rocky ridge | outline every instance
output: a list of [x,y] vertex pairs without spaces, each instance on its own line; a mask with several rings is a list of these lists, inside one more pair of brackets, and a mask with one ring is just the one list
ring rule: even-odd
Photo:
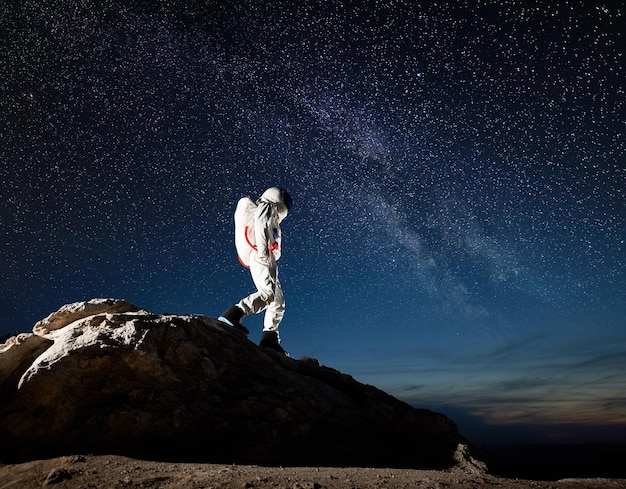
[[273,465],[402,467],[439,469],[462,466],[470,470],[483,471],[484,465],[471,456],[468,443],[460,435],[455,424],[445,416],[423,409],[416,409],[372,387],[306,357],[298,360],[261,348],[216,319],[198,315],[157,315],[121,299],[95,299],[67,305],[36,324],[32,333],[16,335],[0,346],[0,458],[13,461],[81,453],[109,453],[160,460]]

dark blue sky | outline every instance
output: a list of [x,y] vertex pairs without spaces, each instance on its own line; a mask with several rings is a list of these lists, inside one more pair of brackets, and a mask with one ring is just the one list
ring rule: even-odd
[[[34,323],[66,303],[98,297],[121,297],[154,312],[217,314],[253,289],[248,272],[239,266],[232,242],[232,212],[240,196],[257,197],[267,186],[280,185],[292,192],[295,207],[284,224],[284,254],[279,267],[288,308],[280,335],[292,357],[310,356],[411,403],[448,413],[474,441],[624,441],[626,426],[625,132],[624,7],[613,2],[555,2],[535,8],[524,2],[210,2],[28,0],[0,8],[0,275],[0,333],[29,331]],[[261,317],[245,320],[255,342],[260,337]]]

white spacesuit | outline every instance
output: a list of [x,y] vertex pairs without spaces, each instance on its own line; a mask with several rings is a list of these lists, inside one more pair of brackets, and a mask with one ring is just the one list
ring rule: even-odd
[[249,331],[241,324],[241,320],[247,316],[265,310],[263,334],[259,344],[284,353],[279,341],[278,328],[285,312],[285,303],[278,275],[277,261],[281,255],[281,233],[280,224],[289,212],[292,200],[290,196],[285,190],[278,187],[271,187],[264,192],[255,204],[251,199],[244,197],[238,202],[234,217],[235,223],[235,243],[240,263],[250,269],[252,278],[257,290],[223,312],[219,319],[247,335]]

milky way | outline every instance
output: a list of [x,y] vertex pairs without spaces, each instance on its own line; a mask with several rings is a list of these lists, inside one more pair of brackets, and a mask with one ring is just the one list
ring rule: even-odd
[[[1,333],[22,331],[64,303],[104,296],[122,297],[156,312],[216,314],[249,290],[249,279],[233,258],[232,213],[237,199],[278,183],[294,195],[295,207],[285,225],[285,253],[280,266],[288,307],[282,334],[288,350],[315,356],[358,375],[378,375],[397,366],[404,374],[380,378],[385,385],[402,390],[425,384],[421,375],[443,359],[437,352],[446,350],[461,369],[437,378],[450,392],[460,389],[470,346],[492,359],[515,344],[531,344],[538,338],[602,338],[616,347],[625,345],[626,279],[624,272],[625,207],[624,9],[611,3],[555,2],[536,8],[521,2],[210,2],[30,1],[0,8],[0,159]],[[573,364],[615,353],[590,346]],[[612,394],[626,383],[621,373],[606,387]],[[432,390],[429,403],[447,403],[448,396]],[[432,359],[417,365],[416,355]]]

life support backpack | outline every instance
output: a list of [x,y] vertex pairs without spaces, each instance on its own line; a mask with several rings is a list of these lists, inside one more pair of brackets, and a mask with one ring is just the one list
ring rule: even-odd
[[[235,245],[240,263],[246,268],[250,268],[251,253],[257,251],[256,243],[254,219],[257,206],[250,198],[246,197],[240,199],[237,205],[234,216],[235,228]],[[270,247],[270,252],[276,251],[279,245],[277,242],[273,242]]]

